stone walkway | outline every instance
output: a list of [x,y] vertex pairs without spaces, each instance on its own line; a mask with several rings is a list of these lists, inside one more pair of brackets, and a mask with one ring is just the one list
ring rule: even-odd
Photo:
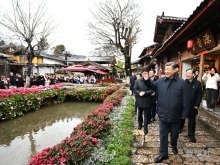
[[[203,165],[201,164],[210,165],[220,165],[220,141],[216,139],[210,134],[197,122],[196,133],[196,137],[197,143],[192,143],[188,141],[187,136],[187,119],[182,133],[180,135],[178,141],[178,148],[179,154],[175,155],[172,152],[171,147],[169,147],[169,159],[165,160],[161,163],[157,163],[159,164],[176,165],[180,165],[184,164],[189,165]],[[134,147],[132,155],[132,164],[135,165],[156,164],[154,162],[154,158],[158,156],[159,150],[159,139],[158,122],[158,118],[152,125],[151,123],[148,127],[149,132],[144,138],[143,127],[141,131],[137,129],[138,125],[137,120],[137,115],[134,115],[133,119],[134,121],[134,139],[135,137]]]

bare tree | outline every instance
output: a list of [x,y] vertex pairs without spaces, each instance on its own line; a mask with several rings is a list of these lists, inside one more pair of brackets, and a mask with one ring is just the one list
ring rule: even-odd
[[94,17],[94,22],[89,23],[89,34],[92,42],[96,44],[103,45],[107,45],[109,44],[115,46],[124,55],[125,65],[126,74],[127,76],[131,74],[131,51],[134,45],[137,41],[137,36],[140,31],[139,24],[139,18],[141,14],[139,8],[138,4],[137,4],[132,0],[127,0],[123,1],[117,0],[107,0],[104,2],[101,1],[98,5],[96,5],[98,10],[95,12],[91,12]]
[[25,53],[27,56],[27,62],[28,60],[27,69],[26,81],[28,88],[30,85],[30,77],[32,73],[32,61],[34,57],[38,55],[49,46],[47,40],[48,37],[51,33],[54,30],[55,26],[52,26],[51,20],[46,18],[46,10],[45,5],[42,0],[36,7],[29,0],[25,0],[29,3],[22,4],[20,0],[12,0],[12,9],[13,10],[2,13],[0,23],[0,25],[4,26],[6,29],[14,33],[17,38],[25,45],[26,49],[25,48]]
[[109,45],[103,45],[100,47],[96,48],[94,52],[93,53],[94,56],[114,56],[120,59],[123,58],[123,54],[113,45],[107,44]]

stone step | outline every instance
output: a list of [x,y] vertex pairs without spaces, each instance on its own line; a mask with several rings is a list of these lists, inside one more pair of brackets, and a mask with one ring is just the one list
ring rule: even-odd
[[217,114],[209,111],[202,107],[199,110],[199,115],[198,113],[197,118],[198,124],[202,125],[208,132],[216,138],[220,140],[220,116]]

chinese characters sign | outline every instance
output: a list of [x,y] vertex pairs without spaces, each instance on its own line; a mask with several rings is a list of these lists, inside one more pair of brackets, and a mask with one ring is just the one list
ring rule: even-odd
[[194,40],[194,46],[192,50],[192,54],[197,54],[197,53],[202,51],[205,50],[212,48],[216,46],[211,30],[207,30],[205,31],[201,34],[195,37]]

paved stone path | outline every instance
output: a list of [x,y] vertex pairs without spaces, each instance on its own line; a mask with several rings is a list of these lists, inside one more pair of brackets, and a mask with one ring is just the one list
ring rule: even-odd
[[[169,159],[164,161],[159,164],[176,165],[180,165],[184,164],[189,165],[203,165],[201,164],[210,165],[220,165],[220,141],[216,139],[212,136],[197,122],[196,133],[196,137],[197,143],[192,143],[188,141],[187,136],[187,119],[182,133],[180,135],[178,141],[178,148],[179,154],[175,155],[172,152],[171,147],[169,147]],[[135,165],[156,164],[154,162],[154,158],[158,156],[159,150],[159,136],[158,123],[158,119],[152,124],[148,126],[149,133],[144,138],[143,127],[141,131],[137,129],[138,125],[137,120],[137,115],[134,115],[133,119],[134,123],[134,130],[133,132],[135,140],[134,147],[132,155],[132,164]]]

